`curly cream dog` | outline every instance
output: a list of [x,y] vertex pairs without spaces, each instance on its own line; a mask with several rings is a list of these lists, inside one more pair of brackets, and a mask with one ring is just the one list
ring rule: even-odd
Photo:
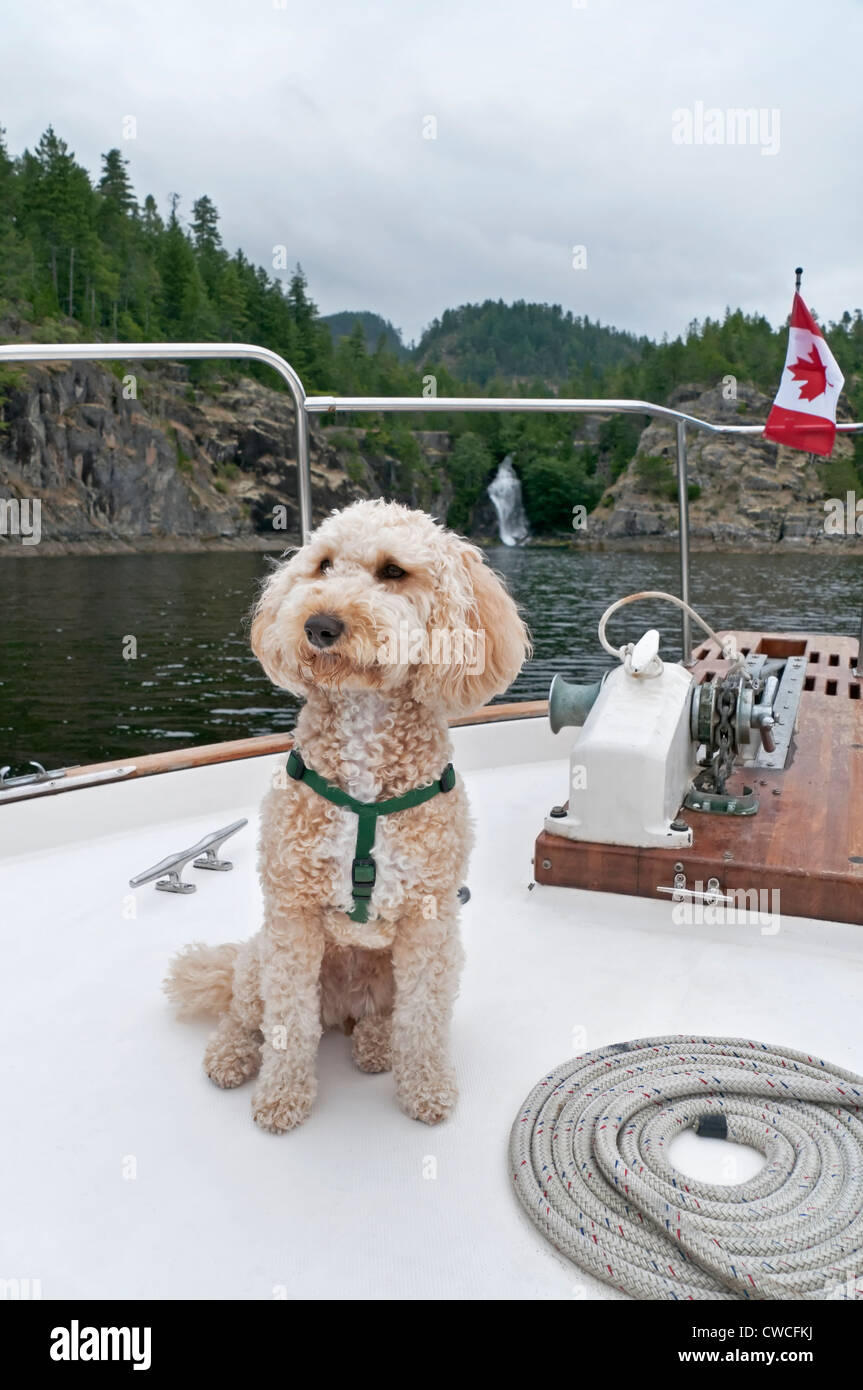
[[[459,779],[451,791],[377,820],[373,853],[376,871],[366,922],[355,921],[351,870],[357,832],[355,812],[332,803],[303,782],[285,776],[264,798],[261,815],[259,867],[265,902],[264,927],[245,945],[191,946],[174,960],[165,990],[183,1012],[222,1015],[206,1050],[204,1067],[215,1084],[231,1088],[258,1074],[252,1102],[254,1119],[264,1130],[283,1133],[305,1120],[316,1094],[316,1055],[322,1028],[352,1029],[353,1059],[368,1073],[393,1069],[398,1100],[407,1115],[433,1125],[447,1116],[457,1097],[447,1035],[463,955],[458,932],[458,890],[464,879],[472,838],[466,795]],[[512,683],[528,652],[528,636],[513,601],[476,549],[423,514],[393,503],[364,500],[330,516],[265,585],[252,624],[252,648],[273,683],[306,698],[295,730],[295,746],[307,767],[360,802],[377,802],[438,783],[452,756],[447,718],[473,711]]]

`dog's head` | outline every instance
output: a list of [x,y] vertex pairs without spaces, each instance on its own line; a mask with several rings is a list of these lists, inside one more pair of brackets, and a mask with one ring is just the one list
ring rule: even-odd
[[529,652],[528,634],[511,597],[475,547],[434,522],[427,514],[393,503],[363,500],[327,518],[302,548],[281,564],[266,583],[253,617],[251,636],[253,650],[273,683],[304,697],[314,688],[351,691],[372,689],[386,695],[402,694],[452,714],[469,713],[510,686]]

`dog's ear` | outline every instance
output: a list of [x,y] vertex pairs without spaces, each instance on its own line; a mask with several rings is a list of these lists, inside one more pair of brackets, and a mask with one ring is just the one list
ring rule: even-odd
[[511,685],[531,651],[529,636],[515,603],[502,581],[486,563],[477,548],[460,541],[457,564],[462,582],[455,587],[460,601],[458,619],[445,607],[433,616],[432,627],[439,626],[450,632],[449,660],[441,666],[435,663],[433,641],[428,683],[422,682],[416,692],[420,698],[437,699],[451,716],[472,713]]
[[266,581],[252,615],[250,638],[251,648],[270,680],[277,686],[292,689],[294,684],[288,684],[289,679],[278,621],[279,611],[298,573],[297,553],[290,559],[282,562]]
[[478,656],[474,671],[468,667],[462,681],[463,705],[465,712],[472,712],[506,690],[513,683],[531,652],[529,633],[504,582],[489,566],[474,547],[465,547],[464,558],[474,599],[468,617],[468,626],[475,631]]

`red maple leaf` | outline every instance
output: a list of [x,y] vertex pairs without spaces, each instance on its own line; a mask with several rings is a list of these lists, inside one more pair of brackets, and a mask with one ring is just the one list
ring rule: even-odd
[[795,381],[803,382],[799,390],[799,399],[812,401],[825,392],[827,382],[825,365],[818,352],[814,342],[808,357],[799,357],[789,368]]

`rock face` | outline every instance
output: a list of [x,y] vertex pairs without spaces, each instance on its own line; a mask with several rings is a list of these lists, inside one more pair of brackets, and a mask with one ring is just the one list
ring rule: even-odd
[[[419,461],[414,464],[405,462],[375,448],[375,431],[365,435],[362,430],[340,431],[339,436],[352,435],[358,461],[350,470],[356,473],[358,467],[364,468],[363,485],[369,495],[386,497],[427,511],[438,519],[445,519],[454,496],[448,470],[448,461],[451,450],[451,437],[447,431],[411,431],[419,451]],[[363,454],[358,453],[362,439]]]
[[[41,503],[42,544],[29,550],[0,527],[0,554],[50,552],[57,549],[194,548],[208,544],[277,547],[294,542],[299,534],[293,401],[251,378],[211,391],[190,387],[187,368],[179,365],[152,371],[124,362],[121,375],[91,362],[29,367],[0,400],[0,498],[39,498]],[[315,520],[359,497],[387,495],[445,516],[451,496],[445,465],[450,445],[446,432],[416,433],[420,462],[408,470],[384,451],[358,452],[363,431],[327,429],[312,421],[310,456]]]
[[[791,543],[837,542],[825,534],[824,489],[817,462],[804,453],[777,446],[756,435],[715,435],[690,427],[686,431],[689,485],[695,494],[690,501],[690,536],[696,546],[718,545],[733,548]],[[656,421],[643,430],[635,459],[608,490],[590,517],[582,537],[587,543],[640,541],[647,545],[676,541],[679,527],[676,494],[676,438],[674,426]],[[705,390],[695,386],[677,388],[668,402],[673,408],[712,421],[733,424],[762,423],[770,410],[771,400],[753,388],[740,385],[735,400],[725,400],[720,388]],[[849,437],[837,436],[833,459],[849,459],[854,451]]]

